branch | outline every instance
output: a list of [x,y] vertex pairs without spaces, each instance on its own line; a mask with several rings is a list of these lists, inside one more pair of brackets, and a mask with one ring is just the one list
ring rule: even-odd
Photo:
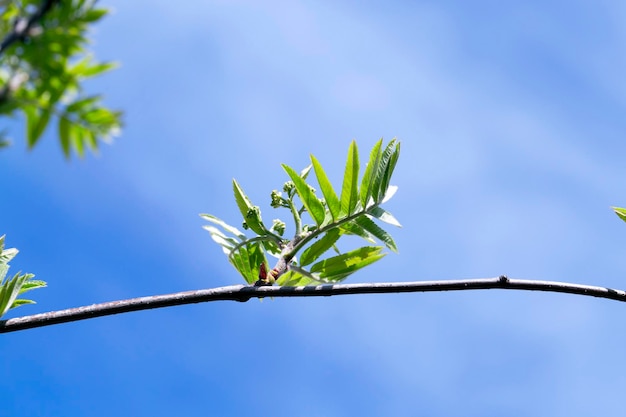
[[4,38],[0,44],[0,55],[5,52],[6,49],[14,43],[27,37],[33,27],[41,21],[44,16],[59,0],[44,0],[39,8],[28,18],[20,18],[16,20],[13,30]]
[[260,287],[237,285],[163,295],[143,297],[103,303],[5,320],[0,320],[0,333],[5,333],[46,326],[129,312],[196,303],[226,300],[245,302],[252,298],[275,297],[316,297],[355,294],[424,292],[452,291],[484,289],[503,289],[537,291],[566,293],[603,298],[626,302],[626,291],[607,288],[552,281],[541,281],[510,279],[505,276],[495,278],[454,280],[378,283],[342,284],[327,284],[315,286],[291,287]]

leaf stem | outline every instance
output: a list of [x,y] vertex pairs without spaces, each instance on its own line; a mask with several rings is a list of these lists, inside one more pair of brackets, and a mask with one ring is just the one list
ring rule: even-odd
[[295,225],[295,236],[296,236],[300,235],[302,231],[301,218],[299,213],[293,201],[293,197],[292,197],[287,200],[288,204],[293,216]]
[[345,217],[337,220],[325,226],[319,228],[302,237],[302,239],[293,245],[290,255],[293,258],[298,251],[311,240],[320,235],[332,229],[354,220],[362,215],[368,214],[370,210],[378,207],[378,204],[374,204],[366,209],[361,210]]

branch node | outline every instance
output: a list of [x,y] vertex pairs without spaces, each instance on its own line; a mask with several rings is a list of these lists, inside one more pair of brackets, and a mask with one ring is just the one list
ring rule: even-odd
[[498,279],[500,284],[505,284],[503,285],[509,284],[509,278],[505,275],[500,275]]

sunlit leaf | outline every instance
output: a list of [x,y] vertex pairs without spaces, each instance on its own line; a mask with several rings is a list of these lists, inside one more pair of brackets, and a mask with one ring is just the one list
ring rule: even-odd
[[391,154],[387,162],[384,173],[379,192],[379,197],[381,201],[384,200],[386,194],[389,186],[390,181],[398,159],[400,150],[400,143],[392,140],[388,147],[393,146]]
[[234,238],[228,238],[225,234],[215,227],[206,225],[202,227],[209,232],[211,236],[211,238],[223,248],[224,253],[228,255],[231,251],[238,243]]
[[221,227],[225,230],[234,235],[242,241],[246,239],[245,234],[239,230],[237,228],[226,223],[222,220],[210,214],[199,214],[204,219],[217,225]]
[[375,218],[389,224],[393,225],[397,227],[402,227],[396,218],[390,213],[378,206],[371,209],[367,211]]
[[332,216],[332,219],[335,220],[339,218],[341,209],[341,203],[330,182],[326,174],[318,160],[311,154],[311,159],[314,170],[319,184],[329,210]]
[[626,208],[623,208],[613,207],[614,212],[619,216],[619,218],[626,222]]
[[371,194],[373,199],[375,203],[380,203],[387,189],[383,189],[385,182],[385,176],[387,172],[389,161],[391,159],[394,152],[394,148],[395,140],[391,140],[382,153],[375,173],[372,185],[372,190]]
[[398,188],[398,187],[393,185],[389,185],[387,188],[387,190],[380,204],[383,204],[390,200],[395,194],[397,192]]
[[100,63],[86,67],[79,75],[86,77],[92,77],[98,75],[116,68],[120,65],[114,62],[107,62],[105,63]]
[[237,205],[247,225],[251,230],[260,235],[264,235],[268,232],[262,222],[260,215],[260,211],[257,206],[253,205],[236,180],[233,178],[233,189]]
[[342,280],[352,273],[382,258],[386,255],[380,251],[384,248],[380,247],[366,246],[354,250],[349,252],[326,259],[315,264],[310,269],[310,273],[319,273],[320,278],[336,281]]
[[306,180],[312,168],[312,165],[310,164],[302,170],[299,175],[303,180]]
[[77,100],[70,104],[66,108],[66,112],[71,113],[79,112],[83,112],[101,100],[101,96],[97,95],[91,95],[93,96],[88,96]]
[[362,179],[360,191],[360,198],[362,207],[366,208],[369,202],[369,200],[372,194],[373,182],[379,164],[381,153],[382,139],[379,139],[374,146],[370,153],[370,156]]
[[310,246],[304,251],[300,257],[299,265],[304,266],[308,265],[313,262],[332,247],[339,238],[340,234],[339,229],[331,229],[321,238]]
[[347,215],[351,214],[355,209],[358,199],[358,182],[359,164],[358,149],[355,141],[353,140],[350,144],[344,174],[341,196],[341,212]]
[[392,251],[397,252],[397,247],[393,239],[390,234],[381,228],[368,217],[364,215],[355,219],[355,223],[362,227],[362,228],[381,241]]
[[285,164],[281,165],[293,182],[299,197],[308,212],[316,223],[318,225],[323,223],[325,216],[325,210],[322,203],[313,192],[307,183],[292,168]]
[[[34,274],[25,274],[27,277],[25,281],[22,285],[20,289],[19,294],[20,295],[28,291],[39,288],[47,287],[47,283],[45,281],[39,280],[33,280]],[[31,302],[29,303],[33,303],[35,302]]]
[[372,235],[360,226],[353,221],[340,225],[340,229],[342,234],[353,235],[359,236],[370,243],[376,243]]
[[108,14],[108,10],[106,9],[98,8],[100,9],[92,9],[87,11],[82,17],[83,22],[91,23],[95,22],[99,20],[107,14]]

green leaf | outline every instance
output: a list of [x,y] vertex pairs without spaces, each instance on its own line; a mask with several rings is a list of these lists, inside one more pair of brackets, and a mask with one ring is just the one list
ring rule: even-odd
[[362,207],[365,208],[368,206],[369,200],[372,194],[373,182],[379,164],[383,139],[380,139],[371,150],[369,159],[362,180],[360,192],[360,198]]
[[235,253],[229,255],[229,260],[235,268],[244,278],[246,282],[250,283],[247,277],[249,274],[249,266],[247,252],[245,248],[241,248]]
[[395,139],[390,142],[390,145],[394,144],[391,154],[388,160],[385,168],[383,177],[380,188],[380,192],[379,197],[381,201],[385,199],[391,178],[397,162],[399,156],[400,150],[400,143],[395,141]]
[[74,148],[79,157],[84,157],[84,146],[85,132],[85,128],[79,125],[73,124],[69,130],[70,134],[71,141]]
[[81,112],[79,113],[86,112],[90,108],[101,100],[101,96],[97,95],[91,95],[93,96],[88,96],[77,100],[70,104],[66,108],[66,112],[70,113]]
[[105,63],[99,63],[94,65],[88,66],[78,75],[85,77],[92,77],[98,75],[116,68],[120,65],[115,62],[107,62]]
[[229,260],[242,276],[243,276],[247,283],[251,284],[257,281],[259,277],[259,272],[261,264],[267,264],[265,253],[265,249],[262,243],[258,241],[254,241],[240,247],[229,255]]
[[26,117],[26,128],[27,143],[29,148],[32,148],[35,144],[37,140],[35,136],[36,127],[38,119],[38,113],[36,108],[32,106],[24,106],[22,109]]
[[16,248],[4,249],[5,236],[0,236],[0,317],[11,309],[21,305],[35,303],[32,300],[20,299],[16,298],[22,294],[33,289],[45,287],[46,283],[40,280],[32,280],[34,274],[23,274],[17,273],[10,279],[5,280],[6,274],[9,268],[8,262],[12,260],[18,252]]
[[612,207],[614,211],[618,216],[621,219],[626,222],[626,208],[624,208]]
[[240,186],[237,181],[233,178],[233,189],[235,197],[236,202],[242,216],[245,218],[249,209],[253,206],[249,199],[245,194]]
[[376,243],[372,235],[360,226],[353,221],[340,225],[341,234],[354,235],[358,236],[371,243]]
[[16,299],[13,303],[10,309],[18,307],[22,305],[31,304],[36,304],[36,302],[32,300],[24,299]]
[[382,258],[386,255],[380,251],[384,248],[380,247],[365,246],[343,254],[326,259],[313,265],[310,270],[311,273],[319,273],[320,278],[337,282],[342,280],[352,273]]
[[239,243],[234,238],[230,238],[218,229],[215,227],[206,225],[202,227],[209,232],[213,240],[221,246],[225,254],[229,255],[233,248]]
[[398,253],[397,247],[391,235],[381,228],[375,223],[366,215],[362,215],[355,219],[355,223],[362,227],[362,228],[381,241],[391,250]]
[[371,194],[373,199],[376,204],[380,203],[386,192],[386,188],[384,188],[385,180],[385,175],[386,175],[390,159],[391,159],[394,152],[394,146],[395,142],[395,139],[390,142],[382,153],[378,166],[375,172],[373,181],[372,186],[372,190]]
[[87,23],[91,23],[95,22],[99,20],[106,15],[109,11],[106,9],[101,8],[95,9],[96,8],[86,11],[85,13],[82,17],[82,20]]
[[260,242],[254,242],[249,249],[250,275],[246,278],[248,283],[252,284],[258,280],[260,267],[263,264],[267,265],[267,261],[265,256],[265,252],[263,246]]
[[281,286],[300,286],[307,285],[314,281],[293,270],[289,270],[278,278],[277,284]]
[[47,283],[45,281],[39,280],[31,280],[34,276],[34,274],[23,274],[26,275],[26,279],[21,288],[19,292],[20,295],[26,292],[34,289],[47,287]]
[[63,114],[59,119],[59,123],[58,127],[59,129],[59,136],[62,149],[65,157],[68,158],[70,157],[70,144],[71,140],[70,135],[70,122],[67,117],[67,114]]
[[286,164],[281,164],[283,168],[287,173],[293,182],[299,197],[307,211],[308,211],[312,218],[318,226],[323,223],[325,216],[325,210],[323,204],[317,197],[306,182],[304,180],[298,173]]
[[303,180],[306,180],[312,168],[312,165],[310,164],[302,170],[299,175]]
[[377,206],[367,211],[371,215],[375,218],[389,224],[393,225],[397,227],[402,227],[396,218],[390,213],[383,209]]
[[268,231],[262,222],[258,206],[254,206],[251,202],[235,179],[233,179],[233,189],[236,202],[247,226],[253,231],[259,235],[267,235]]
[[339,229],[335,228],[330,230],[321,238],[316,242],[310,246],[304,251],[300,257],[299,265],[304,266],[308,265],[316,260],[323,254],[331,248],[340,237],[340,233]]
[[396,193],[398,189],[398,187],[393,185],[389,185],[385,194],[384,195],[380,204],[383,204],[390,200]]
[[41,112],[35,124],[32,134],[32,143],[28,143],[31,147],[35,145],[37,141],[41,138],[47,126],[50,119],[51,113],[51,109],[45,109],[41,111]]
[[348,154],[344,175],[341,197],[341,205],[342,213],[349,215],[355,210],[358,199],[358,186],[357,184],[358,180],[359,166],[358,149],[355,141],[353,140],[350,144]]
[[221,227],[225,230],[234,235],[242,241],[244,241],[246,238],[245,234],[239,230],[237,228],[226,223],[222,220],[212,215],[208,214],[199,214],[204,219],[217,225]]
[[341,207],[341,203],[319,161],[312,155],[310,157],[319,184],[329,210],[332,216],[334,221],[340,217]]

